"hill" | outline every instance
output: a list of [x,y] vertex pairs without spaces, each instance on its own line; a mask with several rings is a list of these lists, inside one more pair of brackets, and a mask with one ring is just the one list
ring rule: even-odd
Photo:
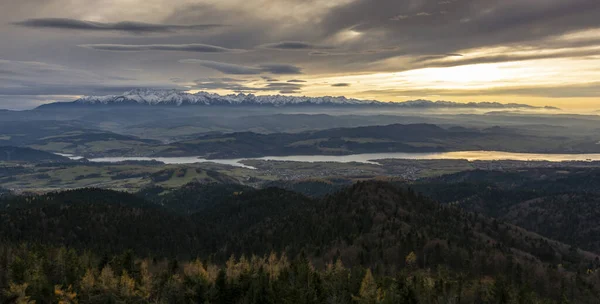
[[[359,294],[361,282],[367,274],[359,269],[369,268],[380,280],[375,285],[386,289],[386,298],[397,293],[392,290],[402,282],[427,282],[440,288],[436,280],[448,280],[445,289],[420,289],[413,283],[403,286],[423,301],[428,297],[465,297],[459,303],[468,303],[488,297],[478,293],[489,287],[498,289],[490,298],[501,297],[498,292],[511,299],[539,297],[557,301],[564,297],[579,303],[593,303],[600,293],[596,269],[600,266],[595,255],[493,219],[434,202],[413,192],[383,182],[362,182],[321,199],[311,199],[297,193],[274,188],[244,191],[222,199],[218,204],[205,204],[195,213],[174,213],[164,208],[168,203],[156,204],[133,195],[105,190],[85,189],[4,200],[0,217],[0,227],[4,248],[12,248],[10,244],[29,243],[45,246],[43,252],[55,259],[52,246],[92,251],[108,258],[90,259],[98,268],[86,276],[111,278],[107,265],[118,271],[126,270],[135,277],[133,285],[142,289],[144,266],[132,262],[132,255],[179,257],[182,264],[173,261],[164,267],[154,261],[153,269],[164,269],[163,276],[174,279],[172,287],[185,283],[175,278],[189,278],[194,273],[206,271],[205,283],[188,283],[202,289],[189,295],[209,296],[208,290],[220,285],[218,277],[239,282],[254,282],[252,278],[260,277],[259,265],[278,263],[278,256],[300,257],[290,265],[283,257],[281,278],[290,278],[279,283],[291,288],[290,293],[305,290],[287,275],[300,275],[300,269],[311,269],[312,278],[333,284],[327,276],[328,263],[337,261],[359,272],[345,277],[357,280],[356,287],[347,287]],[[218,264],[227,262],[225,268],[209,270],[187,261],[195,256]],[[339,296],[350,297],[351,293],[343,292],[332,285],[323,285],[323,299],[310,303],[325,303],[334,296],[328,292],[340,291]],[[4,252],[21,252],[32,255],[35,251],[24,245]],[[78,283],[74,287],[81,293],[91,292]],[[109,289],[96,289],[97,296],[106,296]],[[17,282],[31,282],[32,286],[45,286],[39,281],[28,281],[24,279]],[[49,272],[48,280],[65,281]],[[39,296],[45,293],[36,289],[27,290]],[[197,187],[181,190],[191,195]],[[18,269],[11,254],[12,269]],[[83,281],[84,272],[74,277]],[[258,258],[270,255],[270,262]],[[242,256],[238,263],[231,255]],[[251,268],[254,275],[244,276]],[[272,286],[273,293],[282,287]],[[199,209],[193,203],[190,210]],[[127,248],[133,251],[122,254]]]
[[283,189],[294,192],[300,193],[306,196],[314,198],[319,198],[325,196],[325,195],[334,193],[350,185],[353,181],[342,178],[332,178],[328,179],[311,179],[303,180],[281,181],[275,181],[266,183],[264,187],[270,187]]
[[7,161],[30,162],[64,162],[71,161],[66,157],[47,152],[29,148],[6,146],[0,146],[0,161]]
[[421,181],[413,185],[417,190],[442,202],[458,206],[467,210],[477,212],[506,221],[557,240],[596,252],[600,252],[600,227],[596,219],[600,216],[600,203],[598,199],[600,192],[600,170],[596,169],[567,168],[549,169],[541,168],[515,171],[469,171]]
[[184,214],[191,214],[211,209],[223,202],[232,199],[246,191],[254,191],[256,189],[228,181],[217,183],[216,182],[202,183],[196,181],[176,189],[168,189],[159,186],[155,186],[142,189],[137,195],[149,201],[157,204],[172,212]]
[[16,121],[0,121],[0,146],[10,146],[27,147],[48,152],[67,153],[75,155],[91,157],[97,156],[114,155],[121,156],[125,154],[150,154],[161,142],[139,138],[134,136],[117,134],[112,132],[92,129],[82,122],[76,121],[43,120],[37,121]]
[[471,128],[444,128],[430,124],[393,124],[391,125],[333,129],[295,133],[282,133],[262,134],[250,132],[241,132],[225,134],[211,134],[173,143],[161,149],[157,154],[161,156],[182,156],[193,155],[208,158],[233,158],[294,155],[341,155],[367,153],[405,152],[476,151],[480,150],[497,151],[549,153],[567,152],[571,153],[599,151],[599,145],[576,146],[571,139],[560,137],[542,137],[521,134],[512,129],[500,128],[477,129]]
[[3,210],[0,214],[2,235],[1,239],[16,242],[42,243],[46,244],[93,250],[97,252],[120,252],[130,249],[142,255],[153,253],[172,254],[191,252],[199,249],[200,237],[195,232],[195,224],[186,218],[165,212],[162,208],[130,194],[106,190],[92,189],[80,189],[53,193],[31,197],[18,197],[3,201]]

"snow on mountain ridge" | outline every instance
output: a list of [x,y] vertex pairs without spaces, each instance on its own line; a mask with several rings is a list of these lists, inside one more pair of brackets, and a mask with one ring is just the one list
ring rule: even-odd
[[298,105],[361,105],[384,106],[394,106],[410,108],[479,108],[490,109],[513,108],[524,108],[535,109],[542,108],[516,103],[504,104],[496,102],[462,103],[447,101],[414,100],[402,102],[384,102],[372,100],[363,100],[348,98],[342,96],[306,97],[279,95],[270,95],[260,96],[242,93],[225,95],[205,92],[189,93],[184,91],[172,90],[135,89],[119,95],[99,96],[87,96],[72,102],[76,104],[95,105],[99,104],[108,105],[133,104],[146,105],[171,105],[175,106],[190,105],[260,105],[275,106]]
[[205,92],[199,92],[194,94],[182,91],[174,90],[162,90],[137,89],[126,92],[121,95],[97,96],[86,96],[75,101],[75,103],[82,104],[116,104],[133,103],[151,105],[175,105],[179,106],[188,104],[192,105],[196,104],[211,105],[237,105],[248,104],[271,105],[280,106],[294,104],[365,104],[382,103],[377,101],[366,101],[355,99],[349,99],[345,97],[333,97],[329,96],[313,98],[314,97],[302,97],[278,95],[257,96],[253,94],[245,94],[241,93],[237,94],[222,95]]

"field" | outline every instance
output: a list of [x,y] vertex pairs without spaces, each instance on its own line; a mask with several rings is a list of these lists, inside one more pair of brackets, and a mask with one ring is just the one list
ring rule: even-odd
[[387,180],[415,180],[474,170],[499,171],[532,168],[585,168],[600,167],[600,162],[564,162],[526,161],[478,161],[470,162],[466,160],[418,160],[385,159],[364,163],[306,162],[254,160],[243,160],[243,164],[252,168],[239,167],[213,163],[204,163],[181,165],[169,165],[157,162],[94,163],[82,161],[75,161],[68,163],[37,164],[18,162],[0,162],[0,187],[17,191],[28,191],[41,192],[69,188],[96,187],[134,192],[149,186],[159,186],[165,188],[176,188],[194,181],[204,183],[238,183],[255,187],[261,187],[276,181],[336,180],[343,183],[362,180],[382,179]]
[[350,180],[370,179],[386,175],[392,175],[399,176],[412,171],[403,169],[396,171],[399,167],[388,168],[375,164],[353,163],[331,163],[287,162],[248,160],[243,163],[257,169],[252,169],[209,163],[204,163],[189,165],[168,165],[151,162],[135,162],[115,164],[103,164],[79,162],[75,162],[68,164],[54,164],[26,165],[11,163],[0,164],[0,187],[23,191],[44,191],[68,188],[96,187],[131,191],[135,191],[148,186],[153,185],[169,188],[176,188],[193,181],[208,182],[234,182],[254,186],[259,186],[277,180],[302,180],[316,178],[340,178]]
[[[175,165],[149,164],[81,164],[77,163],[57,165],[48,165],[26,166],[5,163],[0,165],[0,187],[20,191],[42,191],[94,187],[130,191],[137,191],[142,188],[151,185],[173,188],[179,187],[193,181],[208,182],[222,182],[229,179],[234,183],[236,179],[222,174],[218,171],[229,172],[223,167],[192,165],[183,166]],[[248,169],[236,169],[239,175],[247,174]]]

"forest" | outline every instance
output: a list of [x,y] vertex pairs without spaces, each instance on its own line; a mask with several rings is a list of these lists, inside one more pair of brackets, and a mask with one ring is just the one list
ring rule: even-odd
[[361,182],[321,197],[308,197],[303,194],[277,188],[257,189],[233,185],[192,184],[166,195],[158,195],[156,188],[135,194],[99,189],[79,189],[36,195],[8,195],[0,201],[0,298],[6,303],[596,303],[600,293],[600,260],[597,254],[546,237],[502,221],[434,200],[405,185],[370,181]]

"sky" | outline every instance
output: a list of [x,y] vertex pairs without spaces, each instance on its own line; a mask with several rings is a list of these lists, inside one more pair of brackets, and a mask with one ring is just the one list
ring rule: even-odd
[[316,96],[328,95],[385,101],[400,101],[422,99],[464,102],[481,101],[512,102],[554,106],[566,109],[600,109],[600,1],[596,0],[76,0],[0,0],[0,108],[25,109],[49,102],[74,100],[80,96],[118,94],[134,88],[179,89],[194,92],[273,94]]

